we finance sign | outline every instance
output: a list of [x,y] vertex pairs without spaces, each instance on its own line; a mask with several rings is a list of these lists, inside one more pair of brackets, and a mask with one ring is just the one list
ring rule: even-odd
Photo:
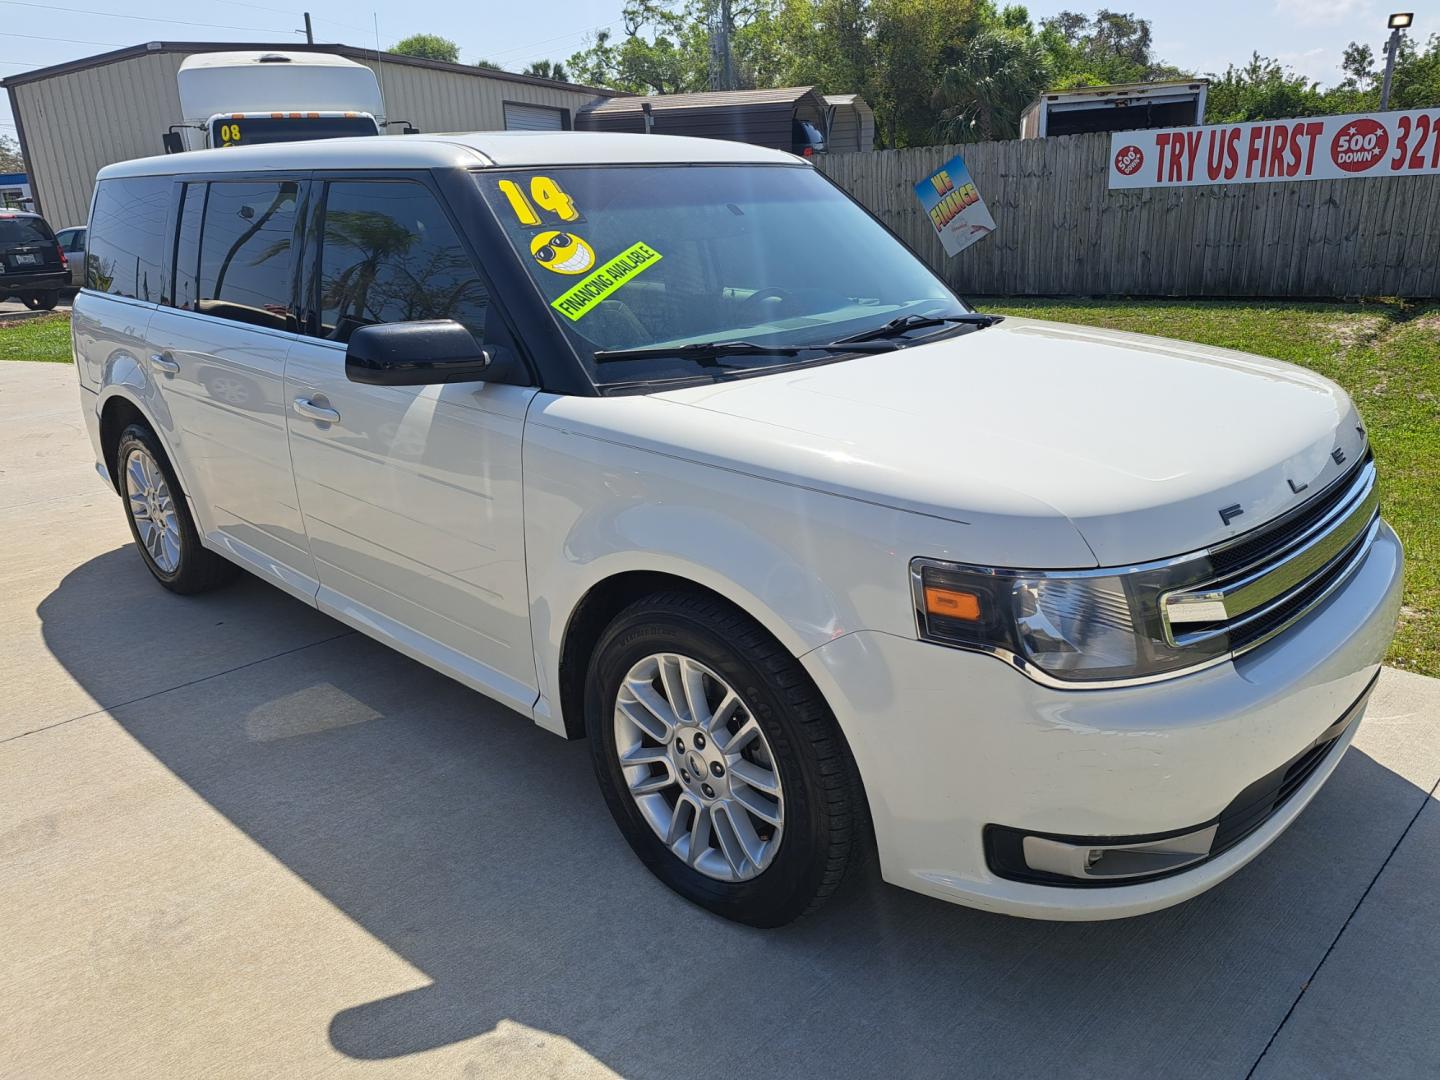
[[1440,174],[1440,109],[1432,109],[1111,133],[1109,188],[1118,189]]

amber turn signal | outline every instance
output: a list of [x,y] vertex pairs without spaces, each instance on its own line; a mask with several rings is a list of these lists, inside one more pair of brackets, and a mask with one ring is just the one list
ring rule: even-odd
[[980,598],[976,593],[948,588],[926,586],[924,592],[926,610],[927,614],[969,621],[979,621],[981,617],[981,609]]

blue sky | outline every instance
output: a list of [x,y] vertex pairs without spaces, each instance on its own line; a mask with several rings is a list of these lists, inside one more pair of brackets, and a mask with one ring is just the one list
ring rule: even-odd
[[[318,40],[373,46],[377,16],[381,48],[415,31],[437,32],[460,43],[463,61],[487,58],[511,70],[539,58],[564,59],[582,47],[597,28],[609,26],[620,32],[622,0],[565,0],[564,4],[518,3],[511,0],[413,0],[377,9],[362,2],[346,3],[335,0],[297,0],[294,8],[245,0],[129,0],[120,4],[89,0],[0,0],[0,74],[6,75],[149,40],[212,40],[299,41],[300,11],[309,6]],[[1385,18],[1389,10],[1415,10],[1415,32],[1423,37],[1440,30],[1440,0],[1415,0],[1390,6],[1376,0],[1210,0],[1206,3],[1147,0],[1110,0],[1106,3],[1030,3],[1029,9],[1036,20],[1065,8],[1088,11],[1104,5],[1151,19],[1157,53],[1168,61],[1204,73],[1247,59],[1252,51],[1278,57],[1309,77],[1327,83],[1338,80],[1341,51],[1350,40],[1365,40],[1379,47],[1386,35]],[[0,94],[0,133],[15,134],[7,102]]]

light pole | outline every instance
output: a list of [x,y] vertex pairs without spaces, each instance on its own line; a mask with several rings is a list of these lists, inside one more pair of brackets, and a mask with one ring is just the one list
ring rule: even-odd
[[1413,19],[1413,12],[1390,14],[1387,24],[1391,31],[1387,45],[1387,56],[1382,85],[1380,101],[1380,111],[1388,110],[1394,64],[1402,32],[1411,26]]

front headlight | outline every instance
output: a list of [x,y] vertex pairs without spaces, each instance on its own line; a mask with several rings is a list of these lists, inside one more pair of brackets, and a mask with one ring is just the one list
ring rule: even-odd
[[1150,567],[1120,572],[1007,570],[915,559],[911,566],[919,633],[923,639],[946,645],[993,653],[1034,675],[1037,668],[1048,680],[1078,685],[1157,678],[1203,664],[1229,653],[1228,641],[1223,633],[1199,645],[1176,646],[1168,641],[1159,615],[1159,596],[1180,578],[1191,579],[1200,567]]

